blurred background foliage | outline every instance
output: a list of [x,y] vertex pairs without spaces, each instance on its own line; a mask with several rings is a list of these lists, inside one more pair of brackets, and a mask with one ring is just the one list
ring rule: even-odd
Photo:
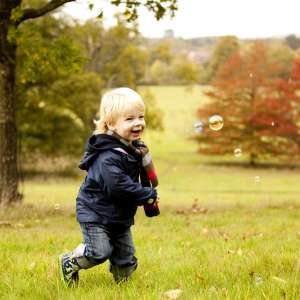
[[[78,157],[82,152],[84,143],[93,130],[93,119],[97,118],[97,112],[102,94],[107,90],[115,87],[126,86],[136,89],[143,85],[143,95],[147,108],[146,116],[148,128],[156,130],[163,130],[163,115],[159,107],[159,100],[144,86],[157,85],[182,85],[186,86],[201,85],[210,89],[205,93],[212,100],[199,109],[198,116],[203,119],[214,113],[222,114],[228,123],[234,125],[226,135],[227,142],[214,138],[218,133],[205,132],[196,138],[200,146],[199,151],[203,154],[223,154],[232,151],[230,144],[242,145],[254,158],[282,153],[287,145],[292,153],[299,156],[298,141],[299,124],[296,119],[300,105],[298,101],[299,91],[297,84],[295,67],[299,59],[298,49],[300,45],[299,39],[293,34],[284,38],[273,38],[261,40],[259,44],[253,40],[241,40],[234,36],[185,39],[175,37],[170,29],[162,39],[151,39],[141,36],[137,22],[128,24],[123,16],[115,15],[116,23],[113,27],[105,28],[100,18],[80,23],[61,13],[57,15],[50,14],[41,18],[23,23],[12,36],[18,42],[17,65],[17,114],[20,151],[25,161],[37,156],[50,158],[65,157]],[[258,119],[285,125],[285,129],[281,128],[268,133]],[[288,115],[292,109],[294,118],[286,117],[285,121],[278,119],[283,114]],[[294,85],[292,95],[285,90],[292,89],[291,84],[292,80]],[[254,106],[261,113],[255,115]],[[249,78],[249,74],[255,74],[253,79]],[[269,108],[276,109],[276,114]],[[247,129],[241,126],[247,124]],[[250,137],[253,144],[249,144]]]

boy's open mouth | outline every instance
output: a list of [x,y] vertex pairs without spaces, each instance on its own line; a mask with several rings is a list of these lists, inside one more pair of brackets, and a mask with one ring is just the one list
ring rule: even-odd
[[137,134],[141,133],[142,131],[142,129],[134,129],[136,130],[131,130],[132,133]]

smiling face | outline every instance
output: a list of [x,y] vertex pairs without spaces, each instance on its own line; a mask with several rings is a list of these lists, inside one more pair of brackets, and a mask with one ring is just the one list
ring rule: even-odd
[[138,110],[137,109],[126,113],[118,118],[114,123],[114,124],[108,126],[110,130],[112,130],[119,134],[119,135],[125,139],[130,142],[140,139],[145,127],[144,112],[145,111]]

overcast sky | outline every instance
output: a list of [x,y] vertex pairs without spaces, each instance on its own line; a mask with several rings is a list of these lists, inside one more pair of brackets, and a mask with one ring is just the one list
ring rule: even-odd
[[[242,38],[250,38],[287,35],[293,33],[297,35],[300,34],[300,0],[178,0],[179,9],[172,20],[168,17],[161,21],[157,22],[151,14],[144,10],[141,12],[139,20],[140,30],[143,35],[149,37],[162,37],[165,30],[172,29],[177,37],[189,38],[194,37],[230,35],[235,35]],[[112,24],[113,16],[115,10],[110,7],[108,0],[100,1],[95,1],[96,5],[92,11],[88,9],[86,0],[77,0],[76,3],[70,3],[66,5],[65,11],[69,13],[75,18],[86,19],[96,16],[103,7],[105,17],[105,21],[108,26]]]

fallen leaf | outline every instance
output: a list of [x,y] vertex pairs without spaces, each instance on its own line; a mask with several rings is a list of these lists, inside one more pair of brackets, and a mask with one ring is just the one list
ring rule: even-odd
[[262,284],[263,282],[263,278],[260,276],[255,276],[255,282],[257,286]]
[[162,295],[165,295],[163,296],[169,299],[176,299],[181,296],[182,292],[182,290],[180,289],[173,289],[175,290],[170,290],[166,292]]
[[197,273],[196,276],[197,279],[201,281],[204,281],[204,277],[199,273]]
[[225,232],[222,236],[224,240],[224,241],[228,241],[229,239],[229,237]]
[[242,256],[243,253],[241,248],[240,247],[237,251],[237,255]]
[[208,292],[212,293],[216,293],[217,291],[216,287],[215,286],[211,286],[208,290]]
[[203,228],[202,231],[203,234],[206,235],[208,234],[208,228]]
[[28,269],[31,271],[33,271],[36,266],[36,262],[32,262],[28,265]]

